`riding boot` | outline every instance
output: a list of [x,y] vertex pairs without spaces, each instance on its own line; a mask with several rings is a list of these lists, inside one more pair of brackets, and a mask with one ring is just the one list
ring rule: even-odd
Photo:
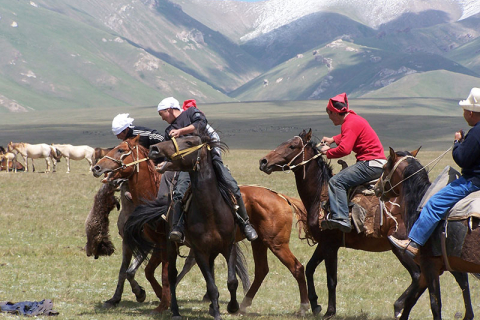
[[237,210],[236,214],[237,220],[242,231],[245,235],[247,239],[247,240],[252,241],[256,240],[258,237],[257,233],[249,221],[249,218],[246,211],[245,205],[241,196],[237,199],[237,204],[236,208]]
[[179,243],[183,243],[184,239],[184,218],[182,206],[182,202],[180,201],[175,201],[172,210],[173,208],[172,225],[172,230],[169,235],[169,240]]

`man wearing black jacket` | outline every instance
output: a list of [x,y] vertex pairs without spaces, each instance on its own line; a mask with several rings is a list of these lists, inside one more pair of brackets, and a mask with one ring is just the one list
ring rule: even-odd
[[[219,136],[208,123],[204,114],[195,107],[191,107],[183,111],[178,102],[175,98],[169,97],[161,101],[158,106],[157,110],[162,119],[170,124],[165,131],[165,139],[168,140],[182,136],[191,134],[195,131],[200,132],[206,130],[214,140],[219,140]],[[220,173],[225,177],[226,181],[230,186],[237,201],[238,208],[236,217],[242,231],[250,242],[255,240],[258,236],[255,230],[250,224],[244,203],[237,183],[223,163],[220,151],[215,149],[212,152],[212,161],[216,172]],[[181,204],[181,200],[190,182],[189,174],[185,172],[181,172],[178,177],[177,183],[173,193],[174,208],[173,225],[174,225],[168,239],[177,242],[181,242],[184,236],[183,219]]]

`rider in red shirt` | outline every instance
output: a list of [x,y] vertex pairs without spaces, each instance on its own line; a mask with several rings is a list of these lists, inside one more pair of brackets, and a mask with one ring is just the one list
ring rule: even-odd
[[[341,171],[330,179],[328,188],[330,208],[330,213],[326,220],[321,223],[322,229],[338,229],[344,232],[351,232],[351,223],[349,217],[348,202],[347,193],[350,188],[379,178],[382,172],[382,168],[386,161],[383,147],[376,133],[365,119],[356,114],[354,111],[349,109],[348,101],[346,93],[342,93],[330,99],[329,100],[326,110],[331,120],[335,126],[341,125],[341,133],[333,137],[323,137],[322,142],[327,144],[319,150],[330,159],[340,158],[348,155],[353,151],[356,155],[357,162],[353,165]],[[334,143],[338,146],[334,148],[329,147]]]

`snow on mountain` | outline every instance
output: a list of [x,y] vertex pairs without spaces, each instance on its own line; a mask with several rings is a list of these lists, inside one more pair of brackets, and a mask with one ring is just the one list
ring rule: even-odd
[[[427,10],[439,10],[449,13],[451,20],[460,20],[465,19],[480,12],[480,0],[425,0],[421,1],[415,0],[308,0],[267,0],[262,2],[251,3],[251,10],[256,12],[258,16],[254,24],[254,30],[241,37],[241,41],[245,42],[283,26],[310,14],[322,11],[327,11],[343,14],[373,28],[377,28],[381,25],[397,18],[406,13],[416,13]],[[232,1],[220,1],[228,3]]]

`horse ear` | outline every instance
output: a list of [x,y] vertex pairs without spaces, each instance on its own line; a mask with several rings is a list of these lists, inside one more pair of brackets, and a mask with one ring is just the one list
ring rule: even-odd
[[134,144],[138,144],[139,143],[140,135],[135,136],[132,140],[133,143],[134,141]]
[[416,157],[418,153],[422,146],[419,147],[419,148],[415,150],[410,152],[413,157]]
[[390,153],[390,157],[394,162],[396,159],[396,154],[393,148],[389,147]]
[[312,136],[312,129],[310,128],[308,132],[307,134],[306,132],[305,141],[310,141]]

